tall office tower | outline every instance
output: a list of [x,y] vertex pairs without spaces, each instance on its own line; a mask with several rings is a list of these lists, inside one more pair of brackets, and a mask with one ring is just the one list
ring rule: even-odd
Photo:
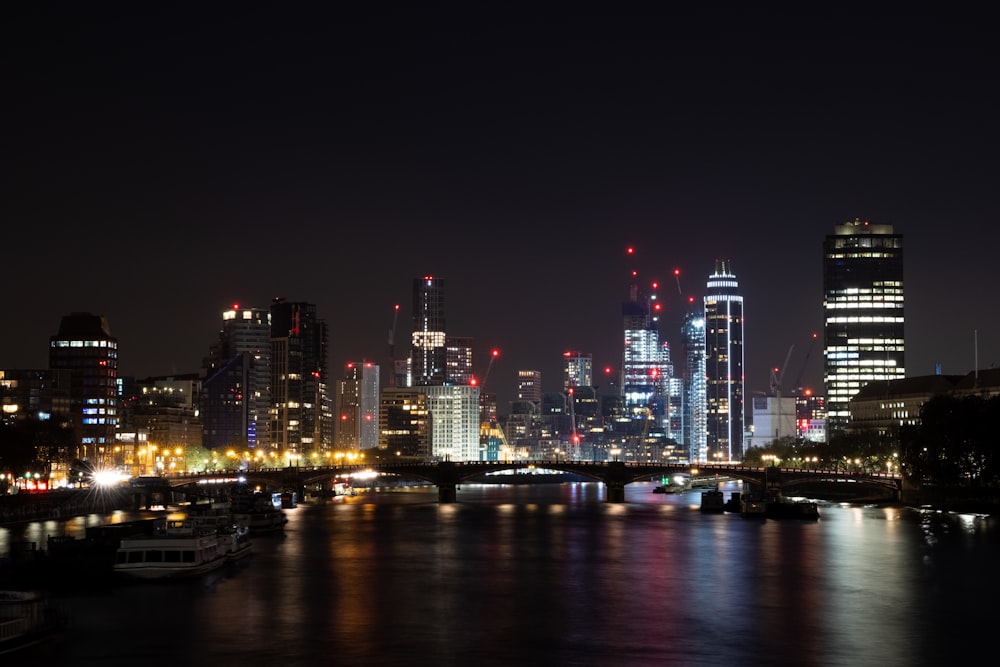
[[828,432],[843,429],[849,422],[849,400],[870,381],[899,379],[905,376],[904,341],[903,236],[893,233],[893,226],[857,220],[836,225],[833,234],[826,237],[824,244],[824,342],[827,421]]
[[112,465],[118,419],[118,341],[111,334],[105,317],[78,311],[62,318],[57,335],[50,336],[49,369],[70,371],[70,409],[77,449],[76,457],[100,468]]
[[270,384],[271,380],[270,311],[262,308],[242,307],[235,303],[233,307],[222,312],[222,324],[217,341],[211,345],[208,356],[203,363],[203,374],[201,414],[204,446],[209,449],[229,447],[252,450],[267,448],[270,444],[268,415],[271,405]]
[[443,385],[447,380],[447,354],[445,326],[444,295],[444,279],[428,276],[413,280],[413,325],[412,338],[413,382],[415,386],[430,385]]
[[535,404],[536,408],[541,402],[541,372],[536,370],[519,370],[516,397],[517,401],[529,401]]
[[563,353],[563,390],[573,387],[589,387],[593,386],[593,367],[592,354],[578,351],[567,351]]
[[708,278],[704,307],[706,347],[706,452],[709,462],[740,461],[743,456],[744,422],[744,330],[743,298],[739,293],[739,283],[726,261],[716,261],[715,272]]
[[391,386],[383,389],[380,396],[380,408],[379,421],[380,427],[379,448],[386,451],[389,456],[415,457],[421,459],[430,458],[429,418],[426,394],[418,388]]
[[471,384],[474,378],[473,367],[473,339],[469,337],[446,336],[446,382],[451,384],[464,385]]
[[685,349],[685,371],[683,377],[683,406],[682,445],[688,452],[689,461],[693,463],[707,463],[706,408],[706,349],[705,318],[703,312],[687,312],[682,328],[682,337]]
[[629,287],[629,300],[622,306],[624,338],[622,377],[622,394],[626,412],[631,416],[651,419],[659,426],[663,426],[666,413],[666,387],[663,358],[663,348],[660,343],[658,325],[660,307],[655,292],[643,293],[634,281]]
[[317,317],[315,304],[300,302],[289,302],[277,297],[273,302],[270,310],[271,324],[272,403],[270,419],[272,443],[292,464],[304,455],[329,449],[332,444],[332,413],[326,379],[327,345],[327,327],[325,321]]
[[336,406],[335,445],[338,450],[358,451],[377,447],[379,442],[379,385],[379,366],[370,362],[350,362],[346,365],[343,377],[339,382],[335,397]]

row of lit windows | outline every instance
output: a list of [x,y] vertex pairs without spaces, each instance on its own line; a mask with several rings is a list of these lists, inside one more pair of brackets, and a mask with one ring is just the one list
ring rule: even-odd
[[895,368],[898,364],[898,359],[892,359],[878,358],[856,359],[852,358],[850,359],[835,359],[836,363],[831,363],[830,366],[837,369],[878,366],[879,367],[890,367]]
[[833,300],[828,299],[824,306],[826,310],[863,309],[895,309],[904,308],[904,298],[891,296],[883,299],[872,297],[862,300],[851,298],[841,298]]
[[53,347],[91,347],[108,348],[117,349],[117,342],[105,340],[88,340],[84,341],[80,340],[54,340],[51,345]]

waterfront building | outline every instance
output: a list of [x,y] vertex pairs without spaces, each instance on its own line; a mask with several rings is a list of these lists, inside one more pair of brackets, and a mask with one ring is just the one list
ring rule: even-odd
[[343,376],[337,384],[335,395],[335,446],[338,450],[355,451],[371,449],[379,446],[379,424],[380,403],[379,392],[379,366],[370,362],[350,362],[346,364]]
[[824,332],[825,380],[829,430],[846,429],[850,419],[850,400],[867,384],[874,381],[902,379],[905,374],[903,256],[903,238],[888,224],[875,224],[858,219],[835,226],[834,233],[826,237],[823,247]]
[[234,447],[254,451],[270,447],[269,421],[268,417],[271,406],[271,312],[267,309],[234,305],[222,313],[218,340],[210,346],[208,357],[203,361],[203,375],[201,412],[204,446],[210,449]]
[[421,388],[426,395],[427,406],[430,422],[431,448],[431,457],[438,460],[463,461],[481,460],[480,452],[479,387],[472,385],[426,385]]
[[51,421],[59,423],[68,421],[71,407],[71,372],[67,370],[39,369],[7,369],[0,372],[0,424],[10,424],[24,420]]
[[681,445],[688,453],[689,461],[693,463],[707,463],[706,406],[706,342],[704,313],[689,311],[685,316],[682,328],[682,338],[685,350],[685,371],[683,375],[683,416]]
[[202,381],[197,373],[179,375],[152,377],[129,383],[131,399],[124,403],[123,412],[127,414],[128,431],[144,432],[149,445],[161,452],[160,467],[156,472],[183,470],[184,452],[191,448],[203,446],[203,428],[200,417]]
[[118,340],[112,336],[105,317],[85,312],[76,312],[62,317],[57,334],[50,337],[49,356],[49,368],[56,371],[67,370],[70,375],[70,413],[77,449],[76,457],[98,467],[108,466],[112,463],[118,423],[119,400],[118,389]]
[[429,431],[430,427],[426,393],[419,388],[398,386],[391,386],[382,389],[379,400],[379,448],[386,451],[389,456],[414,457],[426,460],[431,455]]
[[945,375],[939,374],[870,382],[850,399],[850,417],[846,431],[874,430],[881,433],[895,433],[902,425],[919,425],[920,413],[925,402],[938,395],[952,395],[959,399],[972,396],[989,399],[1000,395],[1000,369],[991,368],[973,371],[965,375]]
[[272,404],[270,418],[270,431],[273,445],[289,464],[312,452],[323,453],[332,447],[332,407],[327,385],[327,327],[325,321],[318,318],[315,304],[300,302],[289,302],[277,297],[272,304],[270,312],[271,324]]
[[593,367],[592,354],[578,351],[567,351],[563,353],[563,389],[566,390],[572,387],[591,387],[593,384]]
[[706,457],[711,462],[740,461],[744,453],[744,306],[737,279],[726,260],[716,261],[715,272],[708,278],[706,294],[703,299],[706,343]]
[[794,396],[767,395],[756,395],[751,398],[752,435],[746,443],[746,448],[755,447],[769,447],[774,443],[783,439],[793,439],[797,438],[796,405],[796,400]]

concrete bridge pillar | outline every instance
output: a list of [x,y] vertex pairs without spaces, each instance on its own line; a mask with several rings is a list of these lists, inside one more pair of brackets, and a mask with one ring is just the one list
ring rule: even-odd
[[605,479],[606,493],[606,502],[613,503],[621,503],[625,502],[625,488],[626,482],[625,467],[625,463],[620,461],[614,461],[607,464],[607,470]]
[[457,485],[452,483],[439,483],[438,485],[439,503],[452,503],[457,502]]

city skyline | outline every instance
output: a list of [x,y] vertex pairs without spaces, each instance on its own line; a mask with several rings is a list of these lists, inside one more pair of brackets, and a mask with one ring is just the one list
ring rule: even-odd
[[265,309],[276,296],[313,303],[330,328],[328,374],[336,379],[347,362],[377,362],[389,376],[389,331],[394,320],[397,356],[409,347],[409,283],[419,275],[447,279],[448,334],[473,338],[476,373],[483,374],[496,347],[488,388],[504,410],[515,392],[518,370],[541,370],[544,391],[559,391],[564,351],[592,353],[596,384],[604,367],[621,365],[620,309],[633,268],[659,283],[664,306],[659,336],[678,349],[689,296],[699,301],[717,259],[731,265],[745,299],[746,395],[769,390],[770,370],[789,359],[787,373],[822,393],[822,345],[810,348],[812,334],[822,331],[822,243],[834,226],[858,218],[892,226],[905,238],[906,376],[964,372],[1000,363],[1000,315],[983,306],[983,290],[992,285],[992,250],[1000,240],[994,196],[997,103],[990,87],[994,46],[980,34],[976,17],[866,16],[760,16],[746,10],[710,18],[688,13],[641,17],[497,18],[491,26],[457,17],[298,15],[251,9],[232,17],[206,10],[193,17],[158,8],[19,9],[5,53],[12,83],[5,141],[5,267],[12,285],[0,334],[0,368],[44,368],[61,317],[75,311],[103,315],[120,344],[120,374],[141,377],[196,372],[217,333],[219,314],[234,303]]

